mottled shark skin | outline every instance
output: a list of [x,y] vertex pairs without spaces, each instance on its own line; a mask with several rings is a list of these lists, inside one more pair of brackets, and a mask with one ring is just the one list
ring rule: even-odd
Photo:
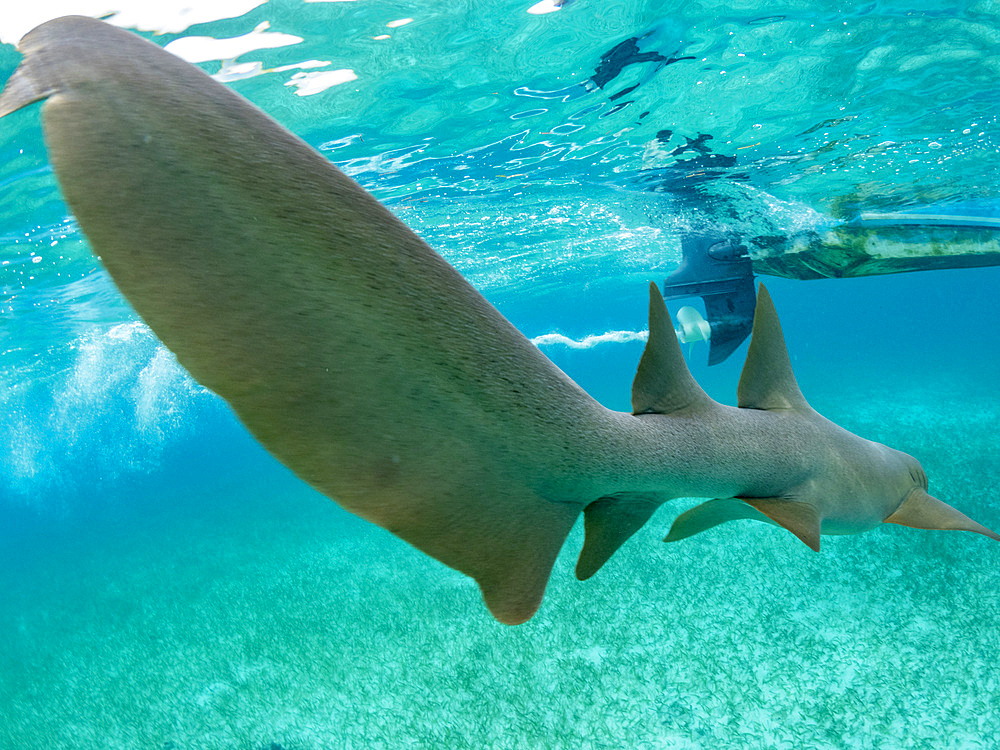
[[763,287],[748,359],[739,385],[739,408],[717,404],[698,387],[686,368],[662,298],[651,285],[650,336],[633,385],[633,414],[610,411],[596,402],[546,358],[443,259],[354,182],[264,113],[193,66],[128,32],[84,17],[66,17],[39,26],[20,42],[23,61],[0,96],[0,117],[44,98],[44,132],[52,164],[70,208],[124,296],[193,377],[225,399],[256,439],[300,477],[347,508],[475,579],[491,612],[504,623],[522,623],[537,611],[557,553],[582,510],[587,534],[576,571],[579,578],[591,576],[664,501],[683,496],[718,498],[680,516],[667,539],[681,538],[732,518],[752,517],[783,525],[816,549],[820,533],[855,533],[888,522],[928,528],[958,528],[998,536],[926,494],[927,479],[914,458],[841,430],[809,408],[795,384],[776,315]]

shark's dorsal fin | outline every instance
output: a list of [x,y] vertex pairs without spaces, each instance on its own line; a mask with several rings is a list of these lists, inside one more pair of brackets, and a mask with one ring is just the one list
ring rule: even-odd
[[605,497],[587,505],[584,510],[585,524],[585,541],[578,560],[575,573],[579,580],[585,580],[594,575],[613,554],[637,531],[645,524],[663,500],[641,494]]
[[766,287],[760,283],[750,345],[738,386],[738,407],[765,410],[783,410],[812,411],[802,394],[794,376],[778,317]]
[[767,522],[787,529],[815,551],[820,551],[820,518],[816,506],[811,502],[782,497],[768,498],[736,498],[714,499],[700,504],[677,517],[664,541],[671,542],[688,537],[729,521],[747,519]]
[[931,496],[919,487],[910,493],[897,510],[885,519],[884,523],[891,523],[921,529],[946,530],[963,530],[978,533],[1000,542],[1000,536],[984,526],[972,520],[951,506]]
[[649,336],[633,382],[631,400],[634,414],[654,413],[668,414],[709,405],[714,403],[691,376],[685,361],[664,301],[655,283],[650,283]]

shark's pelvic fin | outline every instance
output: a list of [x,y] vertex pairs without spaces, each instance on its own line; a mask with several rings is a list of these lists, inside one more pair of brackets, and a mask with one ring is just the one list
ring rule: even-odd
[[[778,317],[766,287],[760,284],[751,341],[738,388],[738,404],[742,409],[812,411],[802,394],[794,377]],[[664,541],[676,541],[732,520],[748,519],[768,521],[787,529],[815,551],[819,551],[821,519],[817,504],[799,497],[788,496],[768,498],[740,497],[715,499],[690,509],[676,519]],[[653,304],[651,300],[650,343],[653,343]]]
[[738,407],[765,410],[783,410],[812,411],[801,392],[794,376],[778,317],[766,287],[760,283],[751,341],[738,386]]
[[635,496],[624,497],[620,496],[603,498],[591,503],[584,509],[585,523],[585,542],[576,567],[576,577],[580,580],[585,580],[594,575],[621,546],[626,541],[648,521],[660,504],[661,500],[639,494]]
[[745,498],[738,497],[714,499],[698,505],[682,514],[676,518],[664,542],[677,541],[702,532],[725,522],[745,519],[761,521],[780,526],[791,532],[814,551],[820,551],[820,518],[816,506],[811,502],[782,497],[768,498]]
[[655,283],[650,283],[649,336],[633,382],[631,400],[634,414],[654,413],[668,414],[713,405],[714,401],[704,392],[691,375],[685,361],[663,298]]
[[1000,542],[1000,536],[986,527],[969,518],[951,506],[931,496],[919,487],[910,493],[897,510],[885,519],[884,523],[891,523],[920,529],[939,530],[963,530],[978,533]]

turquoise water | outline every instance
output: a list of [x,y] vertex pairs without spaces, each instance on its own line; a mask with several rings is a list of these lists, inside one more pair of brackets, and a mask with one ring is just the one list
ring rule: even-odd
[[[190,380],[117,294],[59,197],[33,107],[0,122],[0,748],[427,748],[991,748],[1000,714],[998,545],[982,537],[886,527],[861,536],[826,537],[819,555],[776,527],[738,522],[669,547],[660,541],[687,499],[668,504],[591,581],[571,575],[583,529],[568,540],[538,616],[513,629],[491,620],[473,583],[308,489],[251,440],[222,402]],[[528,14],[531,3],[272,2],[240,15],[191,26],[135,23],[159,45],[191,37],[232,38],[251,33],[292,35],[302,41],[201,62],[348,171],[453,263],[530,338],[556,332],[573,340],[645,329],[646,285],[674,269],[684,232],[718,225],[771,235],[826,225],[858,209],[900,210],[934,205],[991,215],[998,213],[1000,17],[990,3],[596,3],[578,0],[551,14]],[[999,527],[1000,320],[994,303],[1000,268],[815,282],[769,279],[802,390],[820,412],[851,430],[910,452],[924,462],[933,493],[993,528]],[[585,349],[546,344],[545,353],[605,405],[624,410],[642,342],[610,336]],[[695,346],[691,369],[713,397],[732,404],[743,351],[713,369]],[[0,77],[6,78],[20,59],[10,43],[0,45]]]

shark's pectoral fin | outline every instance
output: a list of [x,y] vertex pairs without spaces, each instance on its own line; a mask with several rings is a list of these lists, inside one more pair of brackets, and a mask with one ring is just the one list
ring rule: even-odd
[[1000,542],[1000,536],[984,526],[969,518],[959,511],[918,488],[912,491],[895,512],[885,519],[883,523],[891,523],[920,529],[939,530],[963,530],[978,533]]
[[[432,489],[415,488],[374,507],[367,507],[359,514],[387,529],[427,554],[473,578],[479,586],[485,603],[495,618],[508,625],[520,624],[531,618],[541,603],[555,560],[580,511],[579,504],[547,501],[528,488],[492,483],[487,475],[478,493],[471,485],[436,494]],[[350,510],[354,510],[352,503],[342,503]]]
[[816,506],[809,502],[782,497],[768,498],[736,498],[714,499],[701,504],[680,515],[674,522],[664,541],[671,542],[691,536],[728,521],[747,519],[771,523],[782,527],[791,532],[814,551],[820,551],[820,519]]
[[579,580],[585,580],[594,575],[627,540],[646,523],[661,503],[661,499],[639,494],[626,497],[619,496],[602,498],[586,506],[584,510],[585,522],[585,542],[576,566],[576,575]]

